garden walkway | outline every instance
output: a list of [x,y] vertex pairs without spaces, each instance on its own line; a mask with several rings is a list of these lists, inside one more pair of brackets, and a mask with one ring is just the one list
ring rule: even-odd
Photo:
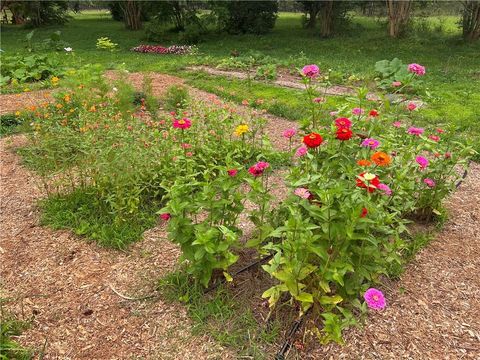
[[[45,346],[45,359],[118,359],[123,358],[180,359],[234,359],[235,355],[206,336],[191,336],[191,323],[182,305],[167,303],[158,298],[139,301],[127,301],[112,290],[135,297],[154,293],[157,279],[174,268],[179,252],[176,246],[167,241],[164,229],[160,226],[146,232],[143,240],[131,246],[128,253],[109,250],[87,242],[68,231],[55,231],[39,225],[39,215],[35,204],[43,196],[37,187],[38,178],[22,166],[14,150],[26,142],[22,135],[0,139],[1,169],[0,239],[1,297],[12,299],[6,307],[25,319],[33,319],[32,326],[17,339],[21,344],[39,349]],[[480,355],[480,165],[472,164],[469,174],[460,189],[447,201],[451,216],[435,240],[416,256],[398,282],[390,284],[386,291],[388,306],[384,312],[370,314],[363,329],[354,329],[346,333],[346,346],[318,345],[301,352],[292,350],[289,359],[475,359]],[[269,116],[269,130],[277,147],[284,148],[289,145],[280,133],[292,122]],[[154,92],[159,96],[171,82],[182,83],[181,79],[155,73],[153,80]],[[195,90],[195,95],[213,102],[216,96]],[[130,74],[133,85],[141,85],[141,74]],[[237,111],[245,111],[240,105]]]

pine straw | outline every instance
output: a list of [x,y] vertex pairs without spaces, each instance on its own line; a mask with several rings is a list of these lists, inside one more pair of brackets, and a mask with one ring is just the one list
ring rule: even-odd
[[[2,297],[9,297],[8,308],[26,319],[33,318],[32,326],[17,339],[22,345],[40,349],[47,341],[45,359],[103,359],[138,358],[165,359],[233,359],[236,355],[214,342],[208,335],[193,337],[190,331],[191,323],[183,306],[164,302],[159,298],[140,301],[129,301],[116,294],[111,287],[123,295],[137,297],[155,294],[156,279],[174,269],[179,255],[178,247],[168,242],[162,224],[146,232],[142,241],[132,245],[127,254],[111,250],[86,242],[67,231],[55,231],[38,225],[39,215],[34,203],[43,196],[38,189],[36,176],[23,168],[12,150],[26,143],[23,135],[0,139],[1,170],[1,210],[0,254],[2,285]],[[389,303],[384,312],[370,314],[364,328],[347,331],[345,346],[313,344],[301,352],[291,351],[290,358],[313,359],[441,359],[478,358],[480,352],[480,235],[480,166],[473,163],[466,181],[448,202],[451,217],[438,237],[416,257],[398,282],[389,284],[385,289]],[[268,131],[276,148],[288,149],[288,141],[281,136],[282,130],[297,124],[280,118],[269,116]],[[183,82],[177,78],[155,74],[153,85],[156,96],[162,95],[169,84]],[[194,89],[194,96],[210,101],[219,97]],[[142,74],[129,74],[130,81],[140,87]],[[43,102],[43,97],[28,93],[29,100]],[[278,178],[272,180],[278,183],[278,194],[285,192]],[[238,111],[245,111],[245,107],[237,106]],[[2,103],[7,95],[1,95]]]

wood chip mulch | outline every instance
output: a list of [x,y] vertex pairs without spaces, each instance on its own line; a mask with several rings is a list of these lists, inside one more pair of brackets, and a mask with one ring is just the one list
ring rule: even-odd
[[[190,329],[192,325],[183,306],[164,302],[158,297],[141,301],[129,301],[114,292],[133,297],[155,294],[156,281],[164,274],[174,269],[179,253],[178,248],[166,240],[166,233],[161,224],[145,233],[143,240],[133,245],[127,253],[102,248],[93,243],[88,243],[67,231],[56,231],[40,226],[36,202],[43,197],[37,186],[38,178],[24,168],[14,150],[25,143],[25,137],[19,135],[0,140],[1,168],[0,238],[1,298],[10,298],[6,307],[24,319],[32,319],[32,326],[17,339],[21,344],[38,350],[45,346],[45,359],[224,359],[237,358],[229,351],[205,336],[192,336]],[[332,345],[307,347],[306,351],[293,350],[289,358],[305,359],[480,359],[480,165],[472,163],[469,174],[459,189],[448,201],[449,219],[434,241],[416,256],[399,281],[384,288],[388,301],[388,308],[382,312],[370,312],[364,328],[347,331],[344,346]],[[276,148],[288,149],[288,141],[281,136],[285,128],[295,126],[294,122],[269,116],[268,131]],[[152,84],[156,95],[161,95],[171,83],[182,83],[181,79],[156,73]],[[220,100],[211,94],[194,89],[195,97]],[[44,101],[44,96],[27,93],[32,104]],[[130,80],[139,88],[142,74],[129,74]],[[1,95],[2,105],[6,95]]]

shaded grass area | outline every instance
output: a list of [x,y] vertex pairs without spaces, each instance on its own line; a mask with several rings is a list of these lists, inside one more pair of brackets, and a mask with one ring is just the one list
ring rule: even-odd
[[11,135],[22,132],[28,132],[29,128],[22,119],[18,117],[13,114],[5,114],[0,116],[0,137]]
[[229,347],[238,353],[239,358],[268,359],[268,349],[280,338],[281,326],[278,320],[271,321],[268,326],[259,323],[248,303],[241,297],[235,298],[233,293],[226,288],[222,286],[207,294],[204,293],[204,288],[199,284],[193,282],[185,271],[177,271],[166,275],[159,283],[159,289],[166,300],[172,302],[181,301],[186,307],[193,324],[191,331],[193,335],[200,335],[207,334],[221,344]]
[[132,242],[139,240],[142,236],[144,231],[155,226],[157,219],[154,207],[145,207],[140,209],[139,213],[132,217],[121,221],[113,214],[106,209],[102,202],[98,200],[96,194],[83,189],[77,189],[68,194],[55,194],[40,202],[40,207],[42,211],[41,220],[42,225],[47,225],[55,229],[67,229],[72,230],[75,234],[83,236],[89,239],[94,240],[103,246],[123,249]]

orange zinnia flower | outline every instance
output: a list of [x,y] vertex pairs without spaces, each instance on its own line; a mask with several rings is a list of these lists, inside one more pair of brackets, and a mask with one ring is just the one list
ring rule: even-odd
[[390,164],[391,163],[391,159],[389,155],[383,152],[376,152],[371,156],[371,160],[376,164],[379,166],[386,166]]
[[364,159],[360,159],[362,160],[358,160],[357,163],[360,166],[368,166],[372,165],[372,162],[370,160]]

